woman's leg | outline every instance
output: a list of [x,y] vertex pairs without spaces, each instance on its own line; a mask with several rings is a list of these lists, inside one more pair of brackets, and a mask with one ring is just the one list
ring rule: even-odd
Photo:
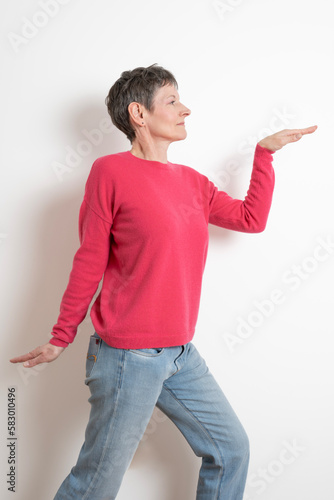
[[245,486],[249,460],[249,447],[248,438],[241,424],[218,384],[210,372],[205,362],[191,342],[184,346],[184,351],[177,361],[178,371],[170,377],[164,381],[162,390],[156,405],[162,411],[172,420],[182,433],[194,451],[196,455],[202,458],[197,489],[196,500],[242,500]]
[[91,410],[84,441],[76,464],[60,486],[54,500],[115,500],[125,472],[129,466],[156,405],[175,423],[186,438],[197,456],[203,457],[197,491],[197,500],[241,500],[245,484],[249,457],[247,436],[231,407],[193,344],[157,349],[118,349],[110,347],[95,334],[90,339],[87,363],[86,383],[91,391]]
[[95,334],[90,337],[86,369],[86,382],[91,392],[89,400],[91,407],[90,416],[85,435],[85,441],[82,447],[76,464],[60,486],[54,500],[114,500],[120,487],[125,472],[130,464],[138,445],[150,419],[162,388],[162,383],[174,370],[168,369],[168,365],[177,369],[171,361],[173,353],[180,352],[181,348],[127,350],[110,347]]

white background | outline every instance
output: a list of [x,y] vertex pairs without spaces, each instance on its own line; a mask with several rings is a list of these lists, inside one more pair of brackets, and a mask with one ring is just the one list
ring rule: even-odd
[[[333,5],[331,0],[247,0],[109,1],[67,0],[49,6],[47,15],[40,1],[13,2],[1,0],[1,196],[0,245],[1,286],[1,388],[0,495],[2,499],[50,500],[75,462],[82,443],[89,411],[88,388],[83,384],[86,349],[93,328],[88,316],[80,326],[75,340],[56,362],[29,371],[7,361],[49,340],[79,241],[77,227],[84,186],[93,161],[100,156],[131,148],[124,135],[110,126],[100,143],[84,149],[85,132],[95,130],[108,115],[103,98],[123,70],[158,63],[175,73],[182,102],[193,111],[187,122],[188,138],[170,147],[169,160],[194,167],[236,198],[243,198],[247,192],[256,141],[279,130],[318,125],[318,131],[274,153],[276,185],[266,231],[252,235],[233,232],[210,226],[210,242],[197,329],[193,340],[247,430],[251,444],[251,459],[245,498],[249,500],[333,499],[332,471],[334,438],[333,367],[333,274],[334,266],[333,189],[334,177],[332,156],[334,75],[333,70]],[[176,427],[160,411],[156,411],[123,481],[118,500],[194,500],[200,462]],[[7,387],[17,387],[17,493],[7,492]],[[67,151],[82,151],[72,164],[66,163]],[[56,161],[68,170],[56,176]],[[280,304],[271,300],[280,293]]]

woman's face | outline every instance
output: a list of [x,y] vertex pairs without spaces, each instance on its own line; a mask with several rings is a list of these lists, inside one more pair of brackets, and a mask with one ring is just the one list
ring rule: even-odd
[[187,135],[185,127],[185,118],[190,115],[191,111],[181,103],[178,92],[174,86],[168,84],[158,89],[153,100],[153,108],[151,111],[145,110],[143,120],[145,123],[147,131],[152,138],[156,140],[162,139],[171,142],[185,139]]

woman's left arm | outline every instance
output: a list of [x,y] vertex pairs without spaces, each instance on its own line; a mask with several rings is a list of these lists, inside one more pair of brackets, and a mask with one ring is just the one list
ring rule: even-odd
[[249,188],[246,196],[244,200],[234,199],[223,191],[219,191],[217,187],[211,182],[212,194],[209,207],[209,223],[225,228],[242,232],[255,233],[261,232],[265,229],[271,205],[275,179],[274,170],[272,166],[273,154],[285,145],[289,143],[298,141],[304,134],[308,134],[314,132],[318,126],[308,127],[309,128],[289,130],[285,129],[263,139],[257,143],[254,156],[253,168]]

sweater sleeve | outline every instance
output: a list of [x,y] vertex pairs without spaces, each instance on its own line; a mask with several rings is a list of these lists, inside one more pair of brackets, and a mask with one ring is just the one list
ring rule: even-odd
[[244,200],[234,199],[225,192],[220,190],[210,181],[210,185],[212,196],[210,200],[209,213],[209,223],[228,229],[243,232],[254,233],[261,232],[265,229],[271,205],[275,179],[274,170],[272,166],[273,154],[274,152],[257,144],[255,149],[252,173],[249,188],[246,196]]
[[67,347],[74,339],[77,332],[77,328],[86,316],[88,308],[101,280],[107,265],[110,251],[112,219],[110,193],[107,192],[107,186],[111,183],[104,182],[103,174],[94,161],[94,163],[86,184],[85,195],[79,211],[79,234],[80,246],[74,257],[68,284],[61,301],[60,312],[57,322],[52,329],[52,339],[48,342],[57,346]]

